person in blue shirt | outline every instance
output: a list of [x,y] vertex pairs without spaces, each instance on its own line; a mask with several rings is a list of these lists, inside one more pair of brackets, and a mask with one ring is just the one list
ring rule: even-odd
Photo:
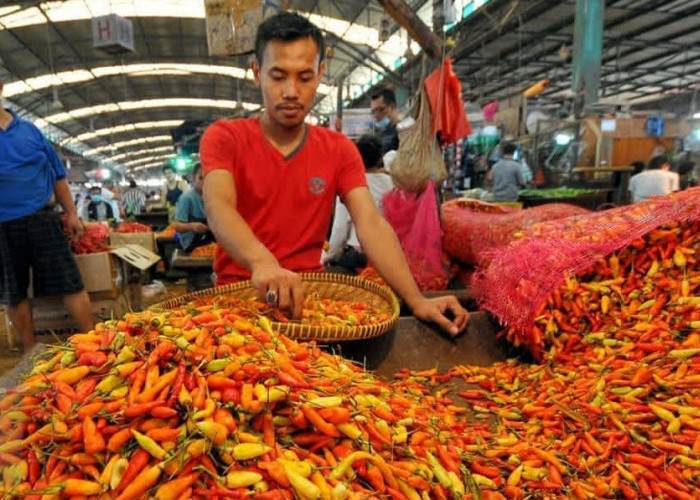
[[202,198],[203,186],[203,178],[201,165],[196,165],[193,171],[193,188],[187,191],[178,198],[173,225],[182,248],[185,252],[189,253],[195,248],[210,243],[214,241],[214,237],[207,224],[206,215]]
[[61,206],[66,215],[67,228],[71,238],[79,239],[83,229],[66,178],[66,172],[56,153],[36,126],[18,117],[13,111],[4,109],[2,98],[3,82],[0,80],[0,302],[5,305],[8,316],[27,350],[35,344],[32,311],[28,299],[29,277],[32,269],[35,296],[63,296],[64,305],[84,333],[91,330],[93,326],[89,297],[84,288],[78,268],[65,235],[57,206]]

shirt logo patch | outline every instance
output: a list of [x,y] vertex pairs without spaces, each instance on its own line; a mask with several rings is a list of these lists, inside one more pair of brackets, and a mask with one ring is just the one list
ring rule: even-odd
[[324,193],[326,189],[326,181],[321,177],[316,176],[310,179],[308,183],[308,188],[311,193],[315,195],[320,195]]

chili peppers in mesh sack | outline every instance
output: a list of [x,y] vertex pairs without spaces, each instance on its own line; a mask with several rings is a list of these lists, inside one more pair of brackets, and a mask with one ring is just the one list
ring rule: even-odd
[[560,203],[554,203],[521,210],[511,210],[500,206],[469,200],[457,200],[446,201],[442,206],[443,244],[445,251],[451,258],[464,264],[474,265],[487,263],[484,257],[490,251],[496,251],[504,248],[517,239],[520,232],[529,226],[538,222],[569,217],[589,213],[586,209],[572,205]]
[[[693,224],[700,219],[699,187],[633,205],[577,217],[536,224],[522,232],[521,239],[505,249],[488,253],[489,265],[478,270],[472,282],[477,299],[482,307],[494,313],[506,327],[510,338],[528,347],[536,356],[540,356],[545,348],[545,333],[554,334],[554,323],[558,323],[559,330],[577,329],[579,321],[595,329],[600,319],[594,310],[582,307],[596,290],[590,289],[576,301],[574,317],[569,318],[569,311],[558,312],[563,318],[554,317],[548,327],[535,320],[541,315],[545,302],[555,300],[557,307],[562,293],[579,294],[574,284],[566,278],[591,272],[596,264],[618,252],[617,259],[630,259],[634,266],[625,269],[626,261],[618,266],[626,272],[613,278],[610,269],[594,273],[602,276],[599,281],[614,279],[631,280],[638,275],[640,265],[649,266],[644,259],[647,253],[650,260],[670,262],[665,253],[676,246],[688,247],[684,237],[665,243],[657,241],[659,228],[682,221],[686,224]],[[626,297],[619,297],[618,291],[595,295],[599,298],[606,294],[605,307],[609,307],[609,302],[623,300],[626,305],[634,298],[626,295],[633,291],[627,286],[620,286]],[[661,270],[667,279],[678,279],[679,272],[662,265]],[[605,282],[600,285],[608,288],[621,283]],[[645,294],[646,300],[656,298]],[[660,302],[669,298],[659,297]]]

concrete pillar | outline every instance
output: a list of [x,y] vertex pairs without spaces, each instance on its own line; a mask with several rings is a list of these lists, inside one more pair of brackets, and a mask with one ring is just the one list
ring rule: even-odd
[[[576,7],[573,59],[572,88],[576,97],[576,106],[579,107],[577,117],[582,112],[581,105],[586,106],[597,102],[600,84],[605,4],[604,0],[577,0]],[[579,97],[583,92],[583,100]]]

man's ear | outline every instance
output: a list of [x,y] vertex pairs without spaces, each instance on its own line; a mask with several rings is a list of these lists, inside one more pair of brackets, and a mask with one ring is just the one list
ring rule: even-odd
[[256,61],[255,59],[251,61],[250,66],[253,72],[255,84],[259,87],[260,85],[259,72],[260,74],[260,66],[257,60]]

